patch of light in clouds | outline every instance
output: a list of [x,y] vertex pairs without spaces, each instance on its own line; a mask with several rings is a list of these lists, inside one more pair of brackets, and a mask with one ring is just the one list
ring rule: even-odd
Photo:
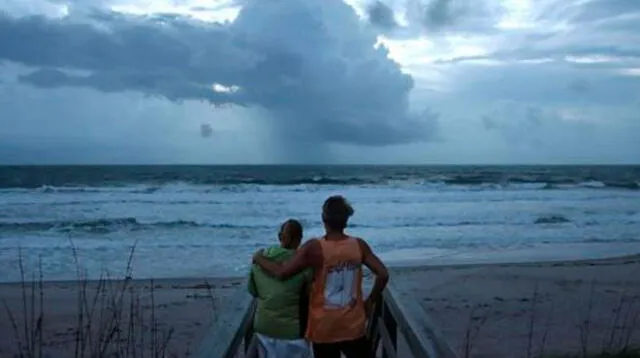
[[224,0],[219,1],[191,0],[178,3],[174,1],[168,0],[159,1],[157,0],[146,0],[140,1],[114,4],[109,7],[116,12],[138,15],[158,14],[167,13],[191,17],[198,20],[209,22],[221,22],[232,21],[237,17],[241,7],[236,5],[232,1]]
[[503,0],[503,4],[505,13],[500,21],[496,25],[497,28],[505,30],[523,29],[527,29],[535,27],[535,22],[533,19],[533,5],[531,0]]
[[235,92],[239,90],[239,87],[237,86],[226,86],[221,84],[215,83],[214,83],[212,87],[212,88],[214,92],[225,93],[231,93]]
[[623,60],[619,57],[599,55],[595,55],[593,56],[566,56],[565,59],[567,62],[571,62],[581,64],[597,64],[601,63],[620,62]]
[[19,0],[3,0],[2,8],[1,9],[6,11],[10,14],[21,16],[34,16],[43,15],[52,18],[61,18],[67,16],[69,13],[69,5],[64,3],[54,3],[44,0],[35,0],[31,1]]
[[516,61],[525,64],[541,64],[553,62],[556,61],[552,58],[538,58],[534,59],[524,59]]
[[383,43],[389,50],[389,54],[391,58],[405,66],[420,64],[426,65],[462,57],[470,57],[487,55],[490,52],[482,46],[482,40],[469,36],[451,35],[446,35],[438,44],[425,36],[414,39],[398,40],[390,39],[380,35],[379,42]]
[[366,4],[361,0],[344,0],[344,2],[353,8],[357,15],[360,19],[364,19],[367,17],[366,8]]
[[432,54],[435,49],[435,45],[427,37],[421,37],[413,39],[399,40],[390,39],[383,36],[378,36],[378,42],[384,45],[389,51],[389,57],[395,61],[404,65],[408,65],[427,62],[432,62]]

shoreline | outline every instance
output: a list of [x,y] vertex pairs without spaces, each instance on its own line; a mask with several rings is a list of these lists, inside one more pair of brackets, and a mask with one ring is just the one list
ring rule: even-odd
[[[475,258],[463,257],[470,252],[455,252],[445,256],[425,258],[410,258],[401,260],[393,259],[388,260],[380,255],[383,262],[391,271],[401,271],[430,270],[500,266],[523,267],[564,263],[580,263],[616,261],[624,259],[640,260],[640,243],[618,243],[615,249],[611,251],[611,244],[585,244],[586,245],[597,245],[615,253],[610,255],[602,254],[596,254],[597,250],[590,251],[591,255],[583,257],[557,255],[556,258],[548,258],[544,259],[544,255],[539,255],[537,260],[534,254],[528,258],[512,254],[519,252],[542,252],[538,250],[524,249],[487,252],[484,259],[480,258],[482,252],[471,252]],[[181,282],[189,282],[203,284],[207,281],[219,282],[226,281],[233,282],[245,279],[247,274],[242,275],[206,276],[130,277],[130,282],[147,282],[154,281],[154,283]],[[53,279],[49,280],[44,277],[42,283],[69,284],[76,284],[81,279]],[[25,281],[0,281],[0,287],[6,285],[16,285],[38,283],[39,279],[33,280],[27,279],[25,274]],[[410,251],[412,256],[417,256],[432,249],[405,249],[392,252],[396,255]],[[126,277],[102,277],[105,282],[124,281]],[[87,277],[86,283],[95,283],[99,281],[100,277]],[[621,253],[621,246],[628,246],[632,253]],[[566,244],[564,248],[575,248],[576,244]]]
[[600,258],[592,258],[561,260],[563,259],[542,261],[502,262],[488,262],[468,263],[446,264],[441,264],[414,266],[389,266],[389,269],[398,272],[441,270],[472,269],[485,267],[489,268],[496,267],[507,267],[528,268],[544,266],[556,267],[579,266],[596,266],[626,264],[633,264],[640,263],[640,252],[633,254]]

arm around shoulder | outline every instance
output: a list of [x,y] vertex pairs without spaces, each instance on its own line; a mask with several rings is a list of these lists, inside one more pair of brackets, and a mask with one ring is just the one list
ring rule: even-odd
[[271,261],[260,255],[254,256],[254,263],[258,265],[269,274],[274,277],[281,280],[285,280],[295,275],[308,268],[315,267],[315,259],[317,247],[317,240],[310,240],[301,247],[293,258],[285,263],[279,264]]

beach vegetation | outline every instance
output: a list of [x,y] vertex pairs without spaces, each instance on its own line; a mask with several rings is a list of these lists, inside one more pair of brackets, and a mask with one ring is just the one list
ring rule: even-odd
[[[546,349],[551,327],[553,314],[546,314],[547,318],[544,322],[540,322],[541,311],[538,305],[541,300],[540,290],[537,282],[534,286],[532,297],[526,301],[531,302],[527,319],[527,343],[526,352],[514,356],[530,358],[640,358],[640,351],[634,338],[640,331],[640,296],[630,294],[629,290],[623,290],[620,294],[609,318],[608,328],[596,335],[593,315],[597,282],[593,281],[589,286],[589,292],[585,298],[586,303],[582,313],[583,318],[581,322],[576,328],[576,336],[579,341],[580,352],[555,354],[547,353]],[[462,358],[474,358],[473,345],[480,335],[492,312],[492,307],[486,304],[477,306],[471,312],[462,350]]]
[[21,306],[17,309],[2,301],[3,309],[12,329],[14,348],[13,356],[21,358],[37,358],[62,355],[76,358],[93,357],[114,357],[118,358],[139,357],[159,358],[176,356],[170,349],[174,331],[172,327],[165,327],[159,324],[156,301],[156,285],[153,279],[141,287],[132,286],[132,262],[135,249],[135,244],[130,251],[124,279],[113,279],[108,272],[103,272],[97,280],[89,278],[79,263],[77,249],[71,244],[77,275],[75,303],[75,321],[68,331],[60,334],[68,338],[55,342],[48,340],[45,333],[48,325],[54,323],[55,312],[45,312],[46,288],[41,263],[39,269],[39,277],[26,278],[21,249],[18,254],[20,276]]

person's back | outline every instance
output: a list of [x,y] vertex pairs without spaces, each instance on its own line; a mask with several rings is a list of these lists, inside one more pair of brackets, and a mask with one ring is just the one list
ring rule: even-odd
[[[256,314],[254,318],[254,331],[273,338],[289,340],[299,339],[303,337],[304,332],[301,332],[300,309],[300,299],[310,277],[305,271],[285,281],[280,281],[268,275],[255,265],[252,268],[250,284],[250,291],[257,299]],[[296,250],[285,248],[278,246],[273,246],[264,250],[264,256],[275,262],[284,262],[290,260],[295,254]]]
[[[307,358],[311,356],[311,351],[308,343],[303,339],[306,315],[300,314],[307,311],[308,302],[301,300],[307,297],[308,284],[311,271],[303,271],[287,280],[278,280],[268,275],[257,266],[253,265],[250,272],[249,283],[249,291],[257,299],[257,306],[254,318],[254,329],[260,343],[259,348],[259,357],[264,358],[276,358],[280,357],[301,358]],[[273,246],[262,251],[264,255],[275,262],[284,262],[289,260],[294,256],[302,238],[302,227],[297,220],[288,220],[281,227],[279,234],[280,246]]]
[[328,240],[324,238],[319,240],[322,252],[322,268],[316,270],[310,296],[309,315],[306,337],[311,341],[317,343],[333,343],[339,341],[345,341],[354,340],[363,336],[365,332],[366,317],[362,292],[362,266],[363,256],[358,239],[347,237],[340,240]]

